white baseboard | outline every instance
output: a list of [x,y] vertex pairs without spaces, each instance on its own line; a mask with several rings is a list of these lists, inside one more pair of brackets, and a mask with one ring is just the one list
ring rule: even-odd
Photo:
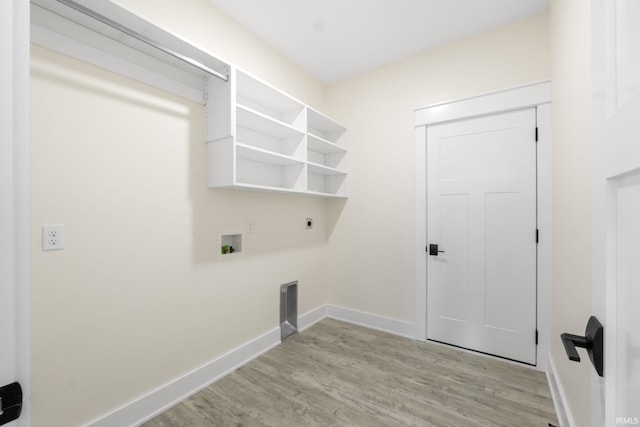
[[561,427],[575,427],[575,423],[570,412],[565,404],[566,400],[566,394],[559,377],[551,354],[549,354],[548,359],[546,374],[555,409]]
[[323,305],[302,315],[298,317],[298,330],[302,331],[306,329],[316,323],[326,318],[328,311],[328,305]]
[[88,427],[110,427],[135,426],[147,421],[155,416],[247,363],[280,343],[280,328],[274,328],[268,332],[169,383],[114,411],[88,424]]
[[[264,334],[212,361],[94,421],[88,424],[88,427],[107,427],[136,426],[150,419],[247,363],[276,346],[280,343],[280,328],[275,328]],[[298,317],[298,328],[300,332],[325,318],[331,318],[413,339],[415,332],[415,324],[337,306],[323,305]]]
[[410,322],[403,321],[359,311],[339,306],[331,305],[323,305],[299,317],[298,322],[298,328],[300,332],[325,318],[330,318],[385,332],[415,340],[415,324]]
[[415,323],[408,322],[381,316],[333,305],[328,305],[327,317],[366,327],[372,329],[378,330],[386,332],[411,339],[415,339],[415,331],[416,327]]

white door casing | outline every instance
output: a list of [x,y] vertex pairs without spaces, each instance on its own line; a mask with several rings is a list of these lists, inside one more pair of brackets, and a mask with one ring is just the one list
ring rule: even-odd
[[28,98],[29,60],[29,2],[18,0],[5,0],[0,3],[0,98],[0,237],[0,315],[0,387],[17,381],[22,385],[24,400],[21,419],[5,425],[10,426],[29,426],[29,305],[28,196]]
[[537,275],[538,279],[537,310],[536,314],[539,339],[536,354],[536,369],[543,371],[546,369],[546,357],[550,348],[551,290],[551,170],[550,105],[551,84],[548,80],[491,93],[458,100],[441,103],[416,109],[416,279],[416,331],[415,338],[422,341],[427,338],[427,262],[429,256],[425,250],[427,245],[427,131],[430,126],[454,121],[531,108],[535,108],[538,132],[537,155],[537,186],[538,190],[537,211],[539,234]]
[[530,109],[504,113],[430,126],[427,130],[427,235],[429,244],[439,243],[442,254],[428,256],[427,319],[427,339],[438,341],[534,365],[536,361],[536,145],[535,137],[536,110]]
[[640,2],[633,0],[592,0],[591,4],[592,26],[593,140],[593,310],[604,326],[605,346],[604,378],[592,373],[592,426],[640,425],[640,298],[640,173],[640,142],[637,123],[640,115]]

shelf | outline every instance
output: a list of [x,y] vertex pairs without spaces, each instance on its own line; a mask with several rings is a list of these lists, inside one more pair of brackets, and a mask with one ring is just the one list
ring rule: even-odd
[[259,105],[273,112],[270,116],[279,116],[283,120],[282,116],[290,112],[296,112],[300,113],[304,108],[303,104],[282,92],[253,77],[242,71],[237,71],[236,77],[237,81],[237,96],[243,99]]
[[343,172],[346,172],[346,152],[342,151],[331,153],[324,153],[308,149],[307,152],[307,162],[314,165]]
[[207,159],[208,165],[207,182],[210,187],[252,191],[273,192],[321,197],[342,198],[347,197],[347,150],[345,142],[346,128],[284,93],[233,67],[230,71],[229,85],[210,81],[209,104],[205,112],[210,134],[221,139],[208,138]]
[[323,114],[315,110],[308,108],[308,120],[307,124],[308,128],[317,130],[323,134],[344,133],[346,130],[346,128]]
[[328,196],[339,197],[346,197],[347,193],[346,188],[346,173],[326,174],[326,175],[314,173],[310,164],[309,167],[307,177],[307,191],[324,197]]
[[307,191],[300,191],[288,189],[284,189],[279,187],[271,187],[262,185],[258,185],[242,183],[236,183],[235,185],[227,187],[226,188],[243,191],[253,191],[277,193],[281,193],[305,196],[327,198],[347,198],[348,196],[344,194],[337,194],[311,190]]
[[238,157],[254,161],[277,166],[284,166],[304,163],[303,161],[295,158],[259,148],[237,142],[236,145],[236,153]]
[[205,90],[204,83],[209,77],[227,79],[229,65],[201,49],[140,17],[111,1],[49,0],[32,0],[30,12],[31,24],[31,42],[66,55],[202,104]]
[[335,153],[346,152],[346,149],[335,144],[325,139],[315,135],[311,133],[308,133],[308,149],[327,154],[331,153]]
[[236,118],[238,127],[240,126],[277,138],[286,138],[298,136],[301,137],[305,134],[296,128],[276,120],[264,114],[247,107],[241,105],[237,105],[237,114]]
[[282,193],[301,194],[305,192],[297,190],[279,187],[263,185],[254,184],[242,182],[238,182],[230,188],[247,191],[254,191],[273,192]]
[[303,163],[297,163],[286,165],[275,164],[239,157],[236,158],[236,176],[235,183],[241,183],[256,186],[260,186],[297,191],[305,191],[306,177],[304,173],[305,168]]
[[331,175],[346,175],[346,172],[342,171],[322,165],[310,162],[308,162],[308,172],[313,174],[326,176]]
[[311,190],[308,190],[308,195],[313,196],[327,198],[348,198],[348,196],[343,194],[339,194],[329,193]]

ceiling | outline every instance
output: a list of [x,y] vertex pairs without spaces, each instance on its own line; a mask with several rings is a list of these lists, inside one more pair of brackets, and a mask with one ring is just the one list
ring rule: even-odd
[[412,55],[469,37],[482,32],[544,12],[549,0],[209,0],[214,5],[322,82],[331,83],[365,72]]

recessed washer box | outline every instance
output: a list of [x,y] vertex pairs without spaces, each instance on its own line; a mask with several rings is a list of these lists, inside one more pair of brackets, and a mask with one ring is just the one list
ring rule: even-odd
[[243,234],[240,232],[231,231],[233,232],[224,232],[219,234],[218,247],[218,253],[219,257],[224,258],[230,258],[238,256],[243,254]]

